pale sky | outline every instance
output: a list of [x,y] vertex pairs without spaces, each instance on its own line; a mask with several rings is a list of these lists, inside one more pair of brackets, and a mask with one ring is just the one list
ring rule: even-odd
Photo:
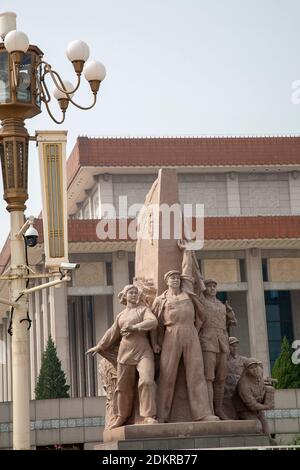
[[[38,129],[68,129],[68,155],[78,135],[99,136],[140,136],[299,135],[300,131],[300,106],[291,103],[292,82],[300,79],[300,2],[295,0],[88,0],[84,2],[17,0],[1,0],[0,11],[13,11],[17,13],[17,28],[28,35],[31,43],[38,45],[44,52],[44,58],[66,79],[74,82],[73,68],[65,55],[66,46],[72,39],[82,39],[89,44],[92,58],[102,61],[107,68],[107,76],[101,88],[98,105],[90,112],[69,107],[65,123],[61,126],[54,125],[44,107],[42,114],[25,122],[31,135]],[[28,215],[38,215],[41,209],[37,152],[32,142],[30,150]],[[0,249],[9,231],[9,219],[4,203],[0,201]],[[88,104],[90,98],[88,84],[79,95],[82,103]],[[0,189],[2,195],[2,178]]]

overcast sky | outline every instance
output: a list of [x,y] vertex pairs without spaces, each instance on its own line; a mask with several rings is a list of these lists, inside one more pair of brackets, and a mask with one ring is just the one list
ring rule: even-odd
[[[300,2],[296,0],[91,0],[84,2],[25,0],[1,1],[0,10],[17,12],[17,28],[27,33],[31,43],[39,46],[45,54],[44,58],[66,79],[74,82],[73,68],[65,55],[66,46],[72,39],[82,39],[89,44],[92,57],[102,61],[107,69],[107,76],[102,86],[97,106],[89,112],[70,107],[64,125],[56,126],[47,115],[46,111],[26,123],[31,135],[38,129],[68,129],[68,155],[78,135],[99,136],[127,136],[282,135],[300,135],[300,105],[291,104],[292,83],[300,77]],[[30,143],[30,153],[28,214],[38,215],[41,209],[37,153],[35,145]],[[4,202],[0,202],[0,248],[9,232],[9,219]],[[82,103],[88,104],[90,97],[88,84],[79,95]],[[0,189],[2,195],[2,179]]]

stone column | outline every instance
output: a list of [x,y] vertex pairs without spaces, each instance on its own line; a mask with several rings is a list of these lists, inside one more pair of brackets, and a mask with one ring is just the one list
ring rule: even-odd
[[[89,300],[86,296],[84,299],[84,307],[82,311],[82,322],[84,335],[83,338],[83,343],[82,354],[92,346],[89,341],[89,339],[91,336],[90,324],[88,316],[88,308]],[[85,363],[84,386],[85,390],[83,396],[89,397],[94,395],[91,393],[94,381],[93,369],[89,354],[89,358],[85,358]]]
[[12,354],[11,347],[12,343],[10,335],[6,333],[7,335],[7,348],[6,352],[7,370],[7,375],[8,373],[7,382],[7,390],[8,401],[12,401]]
[[62,367],[66,375],[67,383],[70,384],[70,364],[69,343],[68,320],[67,295],[67,286],[65,282],[58,288],[53,287],[49,289],[50,291],[49,295],[50,305],[50,320],[51,334],[56,346],[58,356],[62,363]]
[[249,335],[249,329],[247,308],[246,293],[245,291],[229,291],[228,294],[228,299],[229,303],[233,309],[236,314],[238,322],[236,327],[231,327],[230,332],[231,336],[237,336],[240,342],[239,347],[239,353],[244,356],[250,356]]
[[76,329],[75,318],[75,314],[76,302],[74,298],[69,302],[67,302],[68,306],[68,320],[69,340],[69,344],[70,366],[70,383],[71,387],[70,390],[71,397],[77,397],[77,361],[75,356],[76,346],[75,339],[76,341],[76,335],[75,333]]
[[[96,343],[101,339],[109,327],[107,317],[107,300],[108,296],[94,296],[94,315],[95,333]],[[104,396],[105,392],[100,379],[98,372],[99,365],[100,363],[101,357],[98,353],[96,356],[97,380],[96,392],[98,396]]]
[[93,217],[92,202],[90,191],[91,190],[86,190],[86,194],[88,191],[88,198],[89,214],[89,219],[92,219]]
[[237,216],[241,215],[240,193],[239,192],[239,183],[238,174],[234,172],[230,172],[232,173],[227,174],[226,182],[227,186],[227,193],[228,215],[230,216]]
[[262,266],[261,253],[259,249],[253,248],[246,251],[246,269],[248,286],[247,297],[247,305],[249,329],[250,351],[251,355],[262,361],[265,375],[270,375],[270,368],[267,327],[263,280],[262,273]]
[[292,171],[294,172],[289,173],[289,187],[290,199],[291,215],[300,215],[300,172],[296,171]]
[[112,272],[114,293],[113,296],[113,300],[114,318],[124,307],[120,303],[118,297],[118,293],[122,290],[125,285],[129,284],[129,274],[128,257],[128,253],[124,251],[112,252]]
[[98,190],[99,206],[98,217],[99,219],[103,217],[102,205],[105,204],[109,204],[113,205],[113,191],[112,176],[108,174],[104,174],[102,175],[98,175]]
[[77,383],[78,397],[83,397],[85,388],[84,384],[85,380],[84,369],[84,365],[82,355],[83,349],[84,351],[82,334],[80,334],[83,330],[83,317],[82,312],[84,307],[83,303],[80,305],[77,303],[75,314],[75,329],[76,333],[75,338],[76,349],[76,353]]

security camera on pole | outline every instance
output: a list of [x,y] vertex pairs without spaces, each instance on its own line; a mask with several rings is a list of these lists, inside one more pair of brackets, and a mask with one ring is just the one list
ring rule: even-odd
[[[89,47],[83,41],[75,40],[67,47],[67,56],[72,63],[77,77],[76,86],[62,79],[49,63],[44,61],[42,51],[36,46],[30,44],[26,34],[16,30],[16,14],[11,12],[0,13],[0,35],[4,41],[0,46],[0,117],[1,121],[0,140],[0,153],[3,177],[4,195],[11,222],[10,242],[11,252],[11,267],[0,278],[9,282],[10,290],[10,300],[0,298],[0,302],[11,307],[12,359],[13,395],[13,449],[23,450],[30,449],[29,382],[29,332],[31,321],[28,315],[28,295],[35,291],[60,284],[71,279],[66,275],[71,268],[60,264],[68,263],[67,240],[65,162],[65,152],[66,132],[59,133],[58,140],[53,141],[53,136],[44,132],[30,138],[25,126],[24,121],[41,113],[41,103],[45,105],[49,115],[55,123],[60,124],[64,121],[69,102],[81,109],[90,109],[95,105],[100,84],[105,77],[105,68],[100,62],[92,61],[86,62],[89,56]],[[46,259],[46,266],[49,271],[44,274],[36,274],[29,268],[27,260],[27,248],[35,246],[38,235],[32,220],[24,221],[25,204],[28,198],[27,188],[28,174],[28,152],[29,140],[37,140],[39,147],[40,161],[45,179],[42,183],[44,196],[43,207],[52,208],[44,217],[44,226],[45,248],[50,255]],[[82,71],[89,85],[93,98],[91,106],[83,107],[74,101],[73,96],[81,84]],[[50,109],[51,97],[48,86],[50,79],[54,85],[54,96],[57,100],[61,111],[61,117],[56,119]],[[29,280],[40,277],[50,278],[50,282],[29,289]]]
[[28,247],[34,247],[37,245],[38,241],[38,231],[34,228],[33,224],[30,224],[30,226],[26,231],[24,235],[25,239],[25,242]]

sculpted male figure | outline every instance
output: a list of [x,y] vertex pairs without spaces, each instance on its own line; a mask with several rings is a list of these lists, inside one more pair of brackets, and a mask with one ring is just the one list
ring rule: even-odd
[[235,337],[229,337],[229,353],[227,365],[228,370],[226,379],[225,384],[224,393],[223,408],[226,415],[231,419],[238,419],[236,411],[234,405],[234,398],[236,390],[237,384],[239,380],[244,369],[244,366],[248,358],[238,354],[238,350],[239,340]]
[[164,278],[168,288],[164,293],[155,299],[152,308],[158,319],[158,339],[154,330],[151,334],[154,345],[154,351],[157,353],[161,351],[157,398],[157,415],[160,422],[167,422],[170,414],[179,364],[182,356],[183,359],[189,404],[193,420],[218,420],[217,416],[212,416],[209,404],[206,381],[205,381],[201,347],[199,341],[198,332],[201,325],[200,317],[195,312],[199,307],[199,301],[193,291],[192,264],[192,252],[185,250],[185,245],[182,241],[178,246],[184,250],[183,258],[182,273],[175,270],[170,271],[165,274]]
[[238,348],[239,342],[238,338],[234,337],[229,337],[229,345],[228,368],[228,375],[230,374],[236,376],[236,385],[243,371],[248,358],[239,354],[238,353]]
[[237,323],[235,315],[232,309],[227,302],[224,304],[217,299],[217,282],[213,279],[204,280],[205,290],[199,293],[199,297],[201,304],[201,311],[203,319],[203,324],[199,334],[203,355],[205,378],[206,378],[211,409],[221,420],[228,419],[223,410],[223,405],[224,387],[227,374],[227,365],[229,349],[229,342],[228,338],[227,327]]
[[154,357],[152,348],[147,333],[157,327],[157,320],[149,308],[139,304],[139,292],[135,285],[129,285],[124,287],[123,291],[119,294],[120,302],[127,307],[119,313],[114,323],[95,347],[91,348],[87,353],[98,353],[107,358],[110,351],[118,342],[120,343],[117,358],[117,382],[114,394],[114,408],[115,420],[110,426],[110,428],[118,427],[124,424],[131,414],[133,405],[136,376],[137,371],[139,376],[138,386],[140,414],[144,419],[144,424],[151,424],[156,423],[156,385],[154,381]]
[[235,404],[238,414],[239,419],[249,420],[254,419],[258,420],[261,424],[263,433],[269,434],[269,428],[268,423],[263,411],[266,410],[271,409],[275,406],[270,401],[270,394],[271,396],[273,387],[267,386],[263,378],[263,372],[261,362],[254,358],[248,358],[246,362],[245,367],[237,386],[237,391],[235,399]]

